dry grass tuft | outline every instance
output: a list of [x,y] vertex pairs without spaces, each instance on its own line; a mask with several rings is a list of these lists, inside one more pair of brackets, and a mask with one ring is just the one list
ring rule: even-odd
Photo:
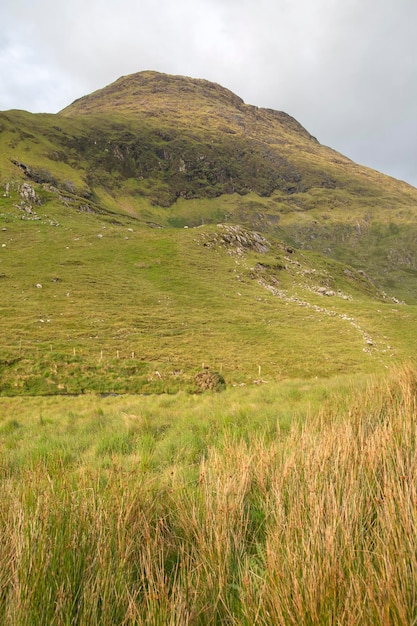
[[416,525],[417,519],[416,404],[417,372],[408,366],[389,379],[369,386],[364,393],[352,398],[348,411],[327,408],[303,421],[294,422],[289,434],[267,439],[256,435],[245,440],[230,434],[210,450],[194,475],[184,466],[163,479],[138,471],[126,472],[115,466],[106,471],[83,467],[68,474],[58,460],[46,469],[40,460],[18,478],[9,473],[1,482],[0,527],[2,538],[0,550],[0,621],[15,626],[26,624],[255,624],[335,624],[352,626],[367,624],[416,624],[417,615],[416,578],[417,574]]

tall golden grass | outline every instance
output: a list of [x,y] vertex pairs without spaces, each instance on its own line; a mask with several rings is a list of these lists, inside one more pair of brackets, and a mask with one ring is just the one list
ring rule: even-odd
[[231,434],[211,449],[195,473],[182,466],[158,477],[135,470],[128,472],[114,466],[106,471],[82,466],[68,472],[58,458],[53,466],[38,461],[17,476],[3,471],[0,506],[0,621],[11,626],[42,625],[199,625],[220,624],[243,625],[408,625],[417,624],[417,415],[416,411],[417,371],[407,366],[385,381],[371,383],[365,392],[351,398],[348,409],[337,409],[328,402],[321,412],[294,423],[289,433],[267,438],[258,433],[244,440]]

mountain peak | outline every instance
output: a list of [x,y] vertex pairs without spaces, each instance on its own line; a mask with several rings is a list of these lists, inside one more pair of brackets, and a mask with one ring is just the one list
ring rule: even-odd
[[176,75],[172,75],[151,71],[144,71],[121,77],[106,87],[74,101],[71,105],[62,110],[60,114],[67,116],[74,116],[107,112],[114,110],[138,114],[147,110],[156,110],[187,102],[187,106],[196,107],[207,107],[214,104],[226,106],[237,107],[244,105],[243,100],[231,91],[216,83],[203,79],[199,79]]
[[171,75],[154,71],[144,71],[121,77],[109,85],[77,100],[61,111],[58,115],[73,118],[100,115],[110,116],[119,114],[134,121],[177,130],[181,128],[185,132],[194,131],[214,134],[218,136],[245,135],[257,140],[274,133],[273,129],[280,134],[284,143],[296,136],[303,142],[318,142],[301,124],[287,113],[246,104],[241,98],[228,89],[211,81],[178,75]]

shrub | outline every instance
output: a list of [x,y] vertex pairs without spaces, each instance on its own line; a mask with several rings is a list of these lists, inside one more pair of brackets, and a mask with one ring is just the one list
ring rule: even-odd
[[220,391],[225,388],[225,381],[223,377],[220,373],[211,371],[207,369],[204,369],[196,374],[194,379],[198,389],[200,392],[208,390]]

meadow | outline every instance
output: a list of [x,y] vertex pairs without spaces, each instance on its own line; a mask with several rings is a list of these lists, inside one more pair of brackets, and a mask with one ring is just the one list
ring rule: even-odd
[[[48,199],[36,209],[36,215],[27,220],[17,205],[20,197],[16,189],[0,199],[0,284],[2,288],[0,353],[0,396],[94,393],[175,393],[181,390],[196,392],[195,376],[203,369],[221,373],[229,386],[247,384],[259,379],[276,382],[290,378],[331,377],[337,374],[377,372],[413,356],[417,343],[416,323],[417,309],[412,298],[405,306],[392,298],[398,291],[385,295],[361,272],[310,250],[297,250],[268,234],[266,253],[254,249],[259,234],[244,227],[231,224],[157,228],[125,216],[69,210],[44,191]],[[321,295],[320,289],[335,294],[331,297]]]
[[299,380],[227,389],[221,393],[104,397],[91,394],[78,397],[0,398],[1,491],[0,506],[0,622],[8,625],[231,624],[235,625],[318,624],[413,624],[417,623],[416,559],[416,408],[417,370],[411,364],[381,375],[343,376],[325,380]]

